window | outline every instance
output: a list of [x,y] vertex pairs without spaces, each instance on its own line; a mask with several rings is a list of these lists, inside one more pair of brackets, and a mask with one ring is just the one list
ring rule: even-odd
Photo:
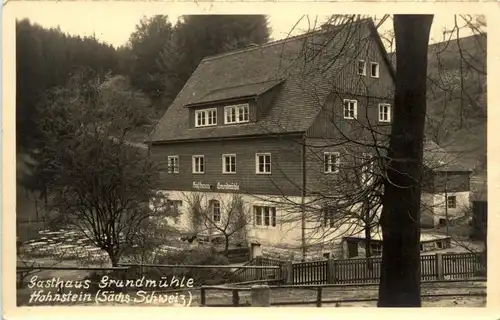
[[366,76],[366,64],[365,60],[359,60],[358,63],[358,75],[361,75]]
[[379,78],[379,64],[375,62],[371,62],[371,77],[378,78]]
[[215,223],[220,223],[221,221],[221,211],[220,202],[217,200],[211,200],[212,221]]
[[256,154],[256,173],[261,174],[270,174],[271,172],[271,154],[269,153],[260,153]]
[[262,206],[254,206],[254,225],[258,226],[275,227],[276,227],[276,208],[274,207]]
[[225,114],[225,124],[244,123],[249,122],[249,104],[242,104],[240,105],[228,106],[224,108]]
[[382,244],[380,243],[372,243],[370,244],[371,254],[374,256],[381,256],[382,254]]
[[439,225],[442,226],[446,225],[446,219],[442,218],[440,218],[438,222]]
[[169,156],[167,157],[168,163],[168,173],[179,173],[179,157],[177,156]]
[[167,200],[167,203],[171,209],[178,210],[182,205],[182,200]]
[[179,209],[182,205],[182,200],[167,200],[167,205],[168,203],[169,208],[172,212],[176,214],[177,215],[173,218],[175,224],[178,224],[180,220],[179,217],[178,212],[179,214]]
[[204,156],[202,155],[197,155],[192,157],[192,167],[193,165],[192,172],[195,173],[204,173]]
[[355,100],[346,100],[348,99],[344,100],[344,119],[353,119],[357,118],[357,101]]
[[195,111],[195,127],[198,127],[213,126],[217,124],[217,109],[214,108],[212,109],[201,110]]
[[340,160],[339,153],[335,152],[325,152],[324,155],[324,172],[327,173],[337,173],[339,170],[339,166]]
[[450,208],[456,208],[456,196],[448,196],[447,199],[447,207]]
[[322,226],[325,227],[334,227],[335,223],[335,218],[337,211],[336,207],[330,206],[324,206],[321,211],[322,213]]
[[379,122],[390,122],[391,120],[391,106],[388,104],[379,104],[378,106]]
[[227,155],[222,155],[222,169],[223,173],[236,173],[236,155],[234,154],[225,154]]
[[436,248],[439,249],[443,249],[443,243],[441,241],[437,241],[436,244]]

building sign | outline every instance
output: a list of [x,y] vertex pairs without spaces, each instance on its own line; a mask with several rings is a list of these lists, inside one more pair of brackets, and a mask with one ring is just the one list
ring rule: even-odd
[[205,184],[201,182],[193,182],[193,187],[194,189],[203,190],[210,189],[211,187],[211,185],[209,184]]
[[[238,183],[234,182],[217,182],[216,185],[216,189],[219,190],[231,190],[236,191],[240,190],[240,187]],[[193,181],[192,188],[198,190],[209,190],[213,189],[213,185],[206,183]]]
[[220,190],[239,190],[240,188],[239,184],[235,183],[230,183],[226,182],[226,183],[217,182],[217,189]]

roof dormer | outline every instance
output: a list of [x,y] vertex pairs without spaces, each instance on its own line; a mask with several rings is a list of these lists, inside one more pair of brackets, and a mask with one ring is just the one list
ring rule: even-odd
[[265,113],[267,99],[260,99],[271,94],[270,92],[285,80],[271,80],[269,81],[222,88],[211,91],[195,101],[185,105],[190,111],[190,120],[192,128],[198,128],[220,126],[242,124],[254,122],[258,121],[259,114]]

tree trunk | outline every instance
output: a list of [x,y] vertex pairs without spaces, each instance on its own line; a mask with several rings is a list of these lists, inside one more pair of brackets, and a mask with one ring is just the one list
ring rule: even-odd
[[112,247],[111,249],[106,251],[107,252],[111,262],[112,266],[113,267],[117,267],[119,262],[119,257],[114,251]]
[[420,286],[420,198],[421,194],[420,183],[422,173],[423,143],[426,105],[427,54],[430,29],[433,19],[433,15],[394,15],[394,26],[396,45],[396,83],[394,112],[387,164],[387,179],[384,184],[383,209],[380,221],[383,238],[383,248],[378,307],[421,307]]
[[365,248],[366,266],[366,270],[367,272],[372,270],[373,268],[373,264],[371,259],[370,259],[372,255],[371,248],[372,239],[371,236],[372,231],[371,228],[370,209],[369,200],[365,198],[364,205],[364,222],[365,228],[364,226],[365,236]]

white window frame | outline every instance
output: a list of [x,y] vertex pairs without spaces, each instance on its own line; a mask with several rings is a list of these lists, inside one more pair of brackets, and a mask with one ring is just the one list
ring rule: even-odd
[[[357,69],[358,75],[365,76],[366,76],[366,60],[358,60]],[[360,72],[360,66],[361,62],[363,65],[362,72]]]
[[[372,256],[380,256],[382,255],[383,247],[382,243],[377,242],[373,242],[371,243],[370,244],[370,249]],[[366,246],[366,243],[365,244]]]
[[[170,174],[174,174],[179,173],[179,156],[175,155],[176,156],[168,156],[167,159],[167,172]],[[174,164],[172,166],[171,161],[172,159],[174,162]]]
[[[250,108],[248,103],[244,104],[241,104],[228,106],[224,107],[224,124],[229,124],[248,123],[250,120]],[[228,115],[230,112],[232,116],[233,115],[232,111],[234,110],[234,122],[232,118],[228,120]],[[246,114],[246,118],[242,120],[240,120],[240,113],[244,115]]]
[[[343,102],[343,115],[344,119],[357,119],[357,100],[348,99],[344,99]],[[346,116],[346,107],[349,107],[349,115],[350,113],[350,108],[352,102],[353,108],[353,117],[349,116]]]
[[[253,224],[255,227],[264,228],[276,228],[278,223],[277,222],[277,208],[273,206],[259,205],[253,205]],[[269,216],[268,223],[266,226],[265,221],[265,216],[266,218],[265,212],[266,214],[265,209],[267,209]],[[258,223],[258,221],[257,217],[260,217],[260,223]],[[259,210],[260,208],[260,212],[258,212]],[[274,226],[273,224],[274,221]]]
[[[456,209],[457,205],[457,200],[455,195],[450,195],[452,196],[447,196],[446,201],[446,205],[448,209]],[[453,206],[450,206],[450,199],[453,199]]]
[[[210,203],[211,214],[211,218],[213,223],[217,224],[221,223],[222,220],[221,207],[220,201],[216,200],[211,200]],[[218,219],[216,219],[216,207],[218,211],[217,210]]]
[[[378,121],[381,122],[387,122],[387,123],[391,122],[391,105],[387,103],[381,103],[379,104],[378,105]],[[384,107],[387,107],[387,119],[383,119],[383,115],[385,115],[384,111]]]
[[[271,153],[256,153],[255,158],[256,174],[271,174],[272,172],[272,162]],[[268,156],[269,156],[269,171],[260,171],[260,164],[259,159],[260,161],[260,156],[264,156],[264,159],[265,161],[265,157]],[[264,161],[264,164],[263,162],[264,169],[266,168],[266,164],[268,164]]]
[[[196,110],[195,113],[195,127],[203,127],[216,126],[217,124],[217,108],[209,108],[211,109]],[[200,124],[198,122],[198,116],[201,114],[205,115],[204,116],[204,123]],[[215,113],[215,117],[210,117],[212,111],[213,112]],[[208,122],[210,122],[209,120],[213,118],[215,122],[211,123]]]
[[[223,154],[222,157],[222,173],[227,174],[235,174],[236,172],[236,154]],[[231,159],[234,158],[234,171],[227,171],[226,161],[229,159]],[[229,163],[229,167],[231,168],[231,163]]]
[[[371,62],[370,65],[370,76],[373,78],[379,78],[380,74],[380,67],[379,63],[375,62]],[[376,67],[376,74],[374,75],[372,71],[374,66]]]
[[[337,173],[339,172],[340,158],[340,153],[338,152],[324,152],[323,163],[323,169],[325,174],[330,174]],[[335,163],[331,162],[331,159],[327,159],[327,157],[332,157],[330,156],[335,156]],[[333,171],[331,170],[333,165],[335,170]],[[328,169],[327,167],[328,164]]]
[[[205,166],[204,155],[193,155],[192,158],[192,173],[195,174],[204,174],[205,172]],[[197,165],[196,160],[197,159],[202,159],[202,164],[198,163]],[[202,167],[203,170],[199,170],[202,169],[199,167]]]

